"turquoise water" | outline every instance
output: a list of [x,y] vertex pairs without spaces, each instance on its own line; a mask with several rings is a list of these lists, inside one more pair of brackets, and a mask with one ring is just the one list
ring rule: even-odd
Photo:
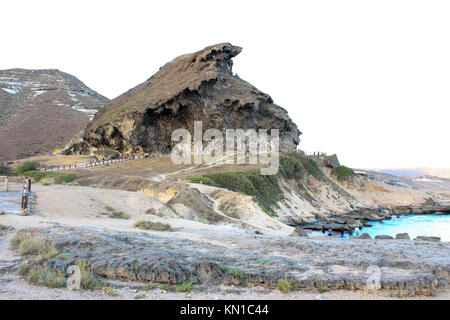
[[0,191],[0,210],[2,210],[8,213],[14,213],[18,214],[20,212],[21,202],[21,196],[22,192],[20,191],[10,191],[8,192]]
[[[399,233],[408,233],[411,239],[413,239],[418,236],[433,236],[440,237],[442,241],[450,241],[450,215],[441,215],[429,214],[427,215],[411,215],[398,217],[394,216],[389,220],[385,220],[382,222],[367,222],[373,226],[371,227],[362,227],[360,233],[368,233],[373,238],[377,235],[389,235],[393,237]],[[315,236],[323,234],[319,231],[306,231],[310,234]],[[340,232],[333,232],[334,236],[339,236]],[[349,237],[346,232],[344,237]]]
[[395,237],[396,234],[405,232],[409,234],[410,238],[413,239],[418,236],[436,236],[441,238],[441,241],[450,241],[450,215],[439,215],[430,214],[426,215],[412,215],[396,217],[395,216],[390,220],[386,220],[381,223],[379,222],[369,222],[373,227],[366,227],[362,228],[362,232],[368,233],[372,238],[377,235],[389,235]]

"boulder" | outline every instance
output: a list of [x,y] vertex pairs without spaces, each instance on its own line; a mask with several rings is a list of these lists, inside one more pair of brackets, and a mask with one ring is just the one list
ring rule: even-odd
[[398,233],[400,234],[396,234],[395,239],[407,239],[409,240],[410,238],[408,234],[409,233]]
[[375,239],[395,239],[391,236],[387,235],[379,235],[375,236]]
[[362,239],[372,239],[370,235],[368,233],[364,233],[360,235],[359,238]]
[[0,215],[4,215],[7,213],[5,211],[1,210],[0,211]]
[[414,239],[415,240],[421,240],[426,241],[437,242],[441,241],[441,238],[440,237],[426,236],[419,236]]
[[323,157],[322,160],[323,165],[330,168],[335,168],[340,166],[340,163],[338,159],[336,154],[334,154],[332,155]]
[[294,231],[289,235],[293,236],[304,237],[306,238],[309,237],[305,230],[302,227],[298,226],[297,226]]

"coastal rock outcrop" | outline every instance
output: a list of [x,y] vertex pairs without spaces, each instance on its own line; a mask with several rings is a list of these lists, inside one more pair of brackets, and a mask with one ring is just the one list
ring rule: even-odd
[[393,237],[388,235],[379,235],[375,236],[375,239],[380,239],[389,240],[393,239]]
[[414,239],[415,240],[429,241],[434,242],[440,242],[441,240],[441,238],[440,237],[426,236],[419,236]]
[[171,136],[174,130],[181,128],[187,129],[193,135],[195,121],[202,121],[202,130],[211,129],[220,129],[223,133],[225,129],[280,129],[280,150],[291,151],[298,145],[300,132],[285,110],[275,104],[270,96],[260,91],[250,84],[232,73],[232,59],[243,50],[226,42],[208,47],[197,52],[183,55],[166,64],[154,75],[146,81],[106,104],[105,108],[96,115],[85,131],[84,139],[95,147],[108,147],[123,152],[148,152],[153,155],[168,154],[176,143],[171,141]]

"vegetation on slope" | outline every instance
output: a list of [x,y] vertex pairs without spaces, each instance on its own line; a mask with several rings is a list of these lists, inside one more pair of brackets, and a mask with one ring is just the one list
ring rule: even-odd
[[293,178],[300,179],[304,178],[305,174],[308,174],[319,180],[323,178],[323,173],[319,167],[316,161],[310,158],[295,152],[280,155],[280,172],[285,178],[289,179]]
[[282,191],[275,175],[269,176],[261,175],[259,169],[255,169],[251,170],[234,171],[211,173],[189,177],[193,183],[200,183],[218,187],[224,188],[247,195],[252,196],[255,201],[260,205],[263,210],[270,215],[274,214],[271,208],[276,205],[276,203],[282,199]]
[[283,199],[283,194],[277,176],[281,176],[287,179],[294,179],[298,181],[302,179],[307,175],[310,175],[317,179],[321,179],[324,175],[315,161],[298,153],[280,154],[280,167],[278,175],[265,176],[261,175],[258,169],[222,172],[204,174],[190,177],[191,182],[204,184],[224,188],[250,196],[260,205],[264,212],[270,215],[274,215],[273,208],[277,206],[277,202]]
[[[40,167],[39,163],[32,161],[25,161],[14,170],[10,173],[20,176],[32,177],[35,182],[39,182],[44,179],[53,178],[55,183],[60,184],[68,184],[76,179],[76,174],[63,172],[51,171],[44,172],[36,170]],[[6,173],[6,168],[1,167],[0,165],[0,170],[3,172],[4,169]]]
[[345,166],[341,165],[331,170],[331,174],[336,176],[336,177],[339,181],[343,181],[347,180],[351,177],[355,175],[355,174],[352,169]]
[[75,180],[76,178],[76,174],[72,173],[56,172],[57,171],[51,172],[31,171],[27,171],[22,174],[22,175],[27,176],[33,178],[34,181],[38,182],[46,178],[54,178],[55,183],[58,184],[67,184]]

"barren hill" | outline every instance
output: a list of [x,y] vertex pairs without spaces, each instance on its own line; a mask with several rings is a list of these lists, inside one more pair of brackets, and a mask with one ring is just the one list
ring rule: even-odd
[[166,154],[172,150],[171,135],[175,129],[184,128],[193,133],[194,121],[203,121],[203,130],[213,128],[222,130],[227,129],[280,129],[280,144],[282,149],[291,151],[299,142],[299,131],[284,109],[274,104],[270,96],[260,91],[250,84],[232,73],[232,58],[239,54],[242,49],[227,43],[223,43],[208,47],[195,53],[183,55],[166,64],[151,78],[108,103],[102,111],[97,113],[85,132],[84,138],[95,147],[107,146],[120,151],[139,152],[145,151],[155,154]]
[[67,143],[78,133],[84,129],[89,121],[97,111],[101,109],[108,99],[87,87],[79,80],[73,76],[55,69],[49,70],[8,69],[0,71],[0,160],[10,160],[20,158],[61,147]]

